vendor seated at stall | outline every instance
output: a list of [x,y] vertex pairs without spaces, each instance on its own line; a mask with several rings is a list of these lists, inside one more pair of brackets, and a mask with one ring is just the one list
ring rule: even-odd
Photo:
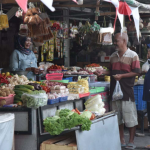
[[32,42],[30,37],[20,36],[19,35],[16,37],[15,44],[15,49],[12,54],[10,58],[10,70],[13,71],[28,71],[27,75],[28,79],[30,79],[34,80],[35,78],[35,74],[39,74],[40,72],[40,71],[37,67],[37,60],[35,56],[35,55],[31,49],[30,51],[30,47],[32,44]]

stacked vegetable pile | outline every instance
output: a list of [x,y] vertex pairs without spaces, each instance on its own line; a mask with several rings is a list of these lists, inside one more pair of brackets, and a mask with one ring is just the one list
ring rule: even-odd
[[48,98],[46,92],[42,90],[40,89],[42,89],[39,84],[35,83],[28,83],[31,85],[16,85],[14,88],[15,94],[16,94],[14,98],[14,103],[19,105],[23,105],[28,107],[31,108],[38,108],[38,107],[46,105],[47,103]]
[[100,65],[95,63],[93,63],[86,66],[87,67],[100,67]]
[[8,80],[12,87],[14,87],[16,85],[25,85],[31,82],[27,79],[27,77],[23,75],[19,76],[17,74],[15,75],[10,78],[8,78]]
[[77,83],[83,87],[84,87],[84,93],[88,93],[89,91],[89,89],[88,78],[82,78],[82,80],[80,76]]
[[57,70],[62,70],[62,67],[57,65],[51,65],[53,66],[49,66],[51,67],[47,69],[48,72],[54,69]]
[[53,117],[49,117],[44,120],[44,122],[45,130],[51,134],[52,135],[58,135],[64,131],[64,129],[70,129],[76,126],[81,125],[81,129],[82,131],[86,130],[89,131],[91,126],[91,122],[92,123],[90,120],[92,116],[92,113],[88,111],[83,112],[80,116],[80,112],[77,109],[75,110],[62,109],[63,110],[57,110],[55,116]]
[[22,101],[21,97],[23,93],[31,93],[32,91],[33,89],[34,91],[34,86],[28,85],[16,85],[14,88],[15,94],[16,94],[14,98],[14,103],[17,104],[22,105]]
[[86,109],[92,112],[99,113],[97,114],[103,115],[105,113],[106,109],[104,107],[104,102],[102,102],[102,100],[101,95],[97,95],[89,99],[85,102],[85,105]]
[[14,91],[11,89],[12,88],[6,85],[5,87],[4,85],[0,87],[0,97],[6,97],[10,95],[10,94],[14,94]]
[[22,102],[23,100],[23,105],[29,108],[33,108],[35,109],[45,105],[47,105],[48,96],[47,95],[45,91],[41,90],[40,91],[35,90],[35,91],[30,92],[32,93],[25,93],[21,96]]

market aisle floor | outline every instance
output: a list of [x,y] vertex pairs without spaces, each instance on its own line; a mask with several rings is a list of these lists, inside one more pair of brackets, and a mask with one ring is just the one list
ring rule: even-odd
[[[146,148],[144,148],[146,145],[150,145],[150,133],[147,132],[149,131],[145,131],[145,136],[143,137],[137,137],[136,135],[135,140],[135,145],[138,147],[134,150],[146,150]],[[128,130],[125,130],[125,138],[126,142],[128,142],[129,136]],[[136,133],[140,133],[141,132],[137,130]],[[128,150],[124,148],[123,148],[122,150]]]

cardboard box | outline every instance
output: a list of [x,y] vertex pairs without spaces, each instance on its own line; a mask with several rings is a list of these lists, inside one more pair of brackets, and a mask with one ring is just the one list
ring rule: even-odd
[[50,139],[46,141],[43,142],[40,146],[40,150],[77,150],[77,146],[75,136],[74,136],[68,135],[70,136],[61,136],[56,138]]

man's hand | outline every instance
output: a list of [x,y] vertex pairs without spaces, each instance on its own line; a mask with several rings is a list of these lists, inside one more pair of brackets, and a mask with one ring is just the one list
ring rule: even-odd
[[119,81],[124,77],[120,74],[119,74],[112,76],[116,79],[115,80]]
[[139,76],[145,75],[147,72],[148,71],[142,71]]

